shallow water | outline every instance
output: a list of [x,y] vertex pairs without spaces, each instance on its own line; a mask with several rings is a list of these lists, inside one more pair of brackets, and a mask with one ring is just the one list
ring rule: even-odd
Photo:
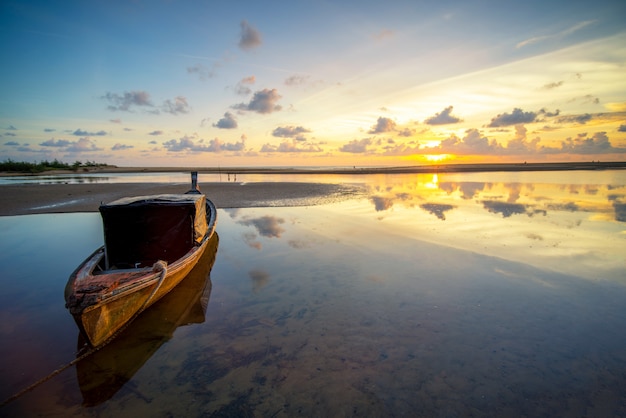
[[[216,260],[207,283],[200,279],[199,293],[208,303],[204,311],[190,305],[196,316],[174,321],[174,331],[159,328],[178,312],[168,300],[151,310],[103,356],[126,358],[137,351],[144,352],[137,370],[93,371],[86,366],[72,367],[1,409],[1,416],[365,416],[626,416],[626,335],[622,330],[626,311],[626,179],[623,172],[601,172],[371,176],[345,180],[366,183],[369,197],[321,206],[219,210],[218,229],[220,241]],[[98,213],[0,217],[0,398],[6,398],[76,357],[79,331],[64,306],[63,289],[70,272],[103,241]],[[98,396],[85,395],[85,388],[104,375],[111,380]]]
[[[165,172],[167,173],[89,173],[37,175],[21,175],[0,177],[0,185],[39,184],[84,184],[107,183],[183,183],[187,184],[189,180],[189,173]],[[220,181],[217,179],[211,179],[211,181]]]

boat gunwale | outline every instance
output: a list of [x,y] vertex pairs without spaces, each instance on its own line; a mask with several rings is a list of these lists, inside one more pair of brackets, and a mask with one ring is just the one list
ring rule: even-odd
[[[161,272],[156,271],[151,267],[145,267],[140,269],[106,270],[90,277],[96,277],[102,275],[116,276],[117,274],[122,275],[134,274],[140,276],[137,278],[132,278],[109,292],[97,296],[98,303],[106,303],[114,301],[129,294],[153,285],[160,279]],[[167,265],[166,277],[176,274],[188,264],[196,260],[196,253],[199,253],[205,243],[205,239],[201,244],[194,247],[183,256],[171,264]],[[97,308],[97,304],[83,309],[86,311]]]
[[[95,303],[89,306],[80,308],[80,305],[68,306],[75,316],[98,308],[102,305],[112,302],[134,292],[153,285],[159,278],[161,273],[154,270],[154,266],[137,268],[137,269],[103,270],[94,274],[95,269],[105,256],[104,245],[96,250],[80,264],[70,277],[66,289],[66,307],[68,294],[75,293],[78,284],[82,282],[87,283],[94,277],[121,275],[139,275],[139,278],[132,278],[109,292],[95,296]],[[208,228],[201,242],[196,244],[184,255],[167,266],[166,277],[176,274],[190,263],[195,262],[199,259],[198,255],[215,232],[217,214],[215,206],[207,197],[205,205],[209,212],[207,219]],[[142,278],[141,273],[150,277]]]

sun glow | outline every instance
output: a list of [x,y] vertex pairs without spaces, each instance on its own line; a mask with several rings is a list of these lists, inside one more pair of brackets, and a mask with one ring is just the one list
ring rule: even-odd
[[447,160],[452,158],[452,154],[428,154],[430,155],[425,155],[426,160],[430,162],[440,162],[444,160]]
[[429,140],[423,143],[424,148],[433,148],[438,146],[442,143],[441,142],[440,140]]
[[439,184],[438,174],[433,174],[432,176],[432,180],[429,182],[425,183],[425,186],[427,189],[436,190],[438,189],[438,182]]

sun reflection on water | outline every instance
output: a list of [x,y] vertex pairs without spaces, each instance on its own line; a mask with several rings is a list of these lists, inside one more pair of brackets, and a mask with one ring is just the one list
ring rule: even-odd
[[[497,173],[492,173],[490,182],[481,175],[478,182],[466,175],[467,181],[459,180],[458,175],[441,174],[387,177],[368,185],[369,204],[374,210],[378,221],[383,223],[389,231],[418,239],[504,258],[591,278],[619,279],[624,267],[624,235],[626,215],[626,184],[606,181],[593,184],[568,184],[552,181],[550,177],[568,175],[547,173],[542,181],[530,182],[500,181]],[[356,202],[345,202],[339,213],[367,213],[356,208]]]
[[[84,407],[75,372],[62,374],[8,407],[7,415],[124,416],[140,410],[151,416],[167,411],[175,416],[226,415],[290,416],[343,415],[364,411],[376,416],[411,415],[437,416],[444,409],[454,416],[472,410],[486,416],[498,410],[503,415],[543,416],[580,414],[582,404],[618,411],[624,405],[626,358],[623,328],[626,267],[624,257],[626,180],[615,181],[614,173],[591,174],[595,181],[536,176],[489,173],[474,175],[424,175],[351,177],[349,181],[361,184],[365,191],[358,197],[318,206],[219,209],[219,250],[210,278],[212,285],[204,320],[176,329],[167,343],[154,348],[148,360],[108,399],[98,406]],[[6,361],[0,389],[4,398],[75,356],[77,330],[61,299],[69,272],[102,240],[99,216],[93,213],[0,217],[0,319],[0,353]],[[161,312],[155,320],[169,315]]]

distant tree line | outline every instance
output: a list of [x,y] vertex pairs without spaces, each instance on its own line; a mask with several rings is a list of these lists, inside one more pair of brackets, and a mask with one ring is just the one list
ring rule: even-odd
[[72,164],[65,163],[55,159],[51,161],[44,160],[39,162],[32,163],[28,162],[20,162],[9,159],[0,163],[0,171],[7,172],[36,173],[40,173],[52,170],[68,170],[77,171],[80,169],[84,169],[102,167],[108,167],[108,164],[104,164],[88,161],[84,163],[80,161],[76,161]]

